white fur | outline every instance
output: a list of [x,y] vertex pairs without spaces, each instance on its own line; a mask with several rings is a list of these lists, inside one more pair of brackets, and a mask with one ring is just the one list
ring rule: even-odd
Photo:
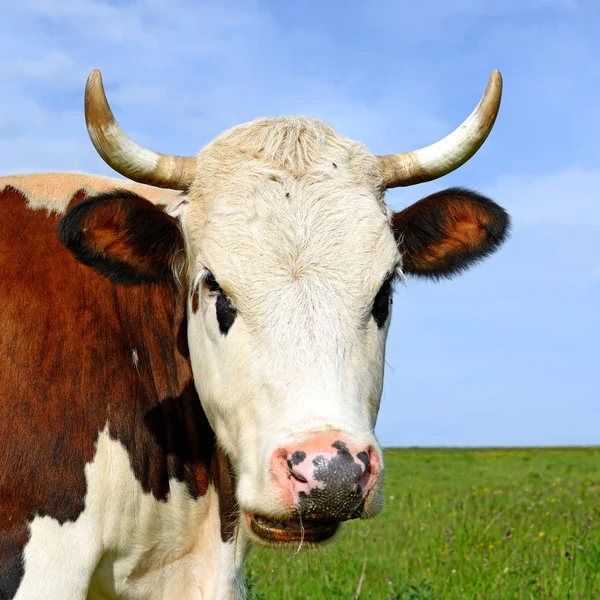
[[14,600],[96,600],[116,597],[131,600],[198,600],[202,599],[231,600],[243,598],[239,581],[239,571],[246,552],[246,544],[242,535],[229,543],[222,543],[220,536],[217,495],[211,486],[206,496],[193,501],[184,483],[170,480],[170,492],[166,502],[157,501],[151,494],[145,494],[133,474],[127,452],[122,444],[110,438],[108,427],[99,435],[95,458],[85,469],[87,488],[85,508],[76,521],[62,524],[50,517],[36,517],[30,525],[30,539],[25,548],[25,574]]
[[[381,173],[376,159],[363,146],[340,135],[321,122],[298,118],[262,119],[228,131],[199,153],[197,175],[180,215],[187,239],[188,275],[194,285],[209,268],[238,311],[234,325],[225,337],[218,331],[214,298],[204,289],[197,314],[190,309],[188,329],[192,366],[203,406],[221,444],[230,455],[239,477],[238,498],[244,510],[275,513],[284,511],[279,491],[272,484],[268,460],[275,449],[300,441],[312,433],[337,428],[354,444],[378,448],[373,432],[381,394],[387,326],[379,331],[370,313],[373,299],[388,274],[398,268],[400,257],[389,223],[389,212],[383,202]],[[368,508],[376,510],[376,501]]]

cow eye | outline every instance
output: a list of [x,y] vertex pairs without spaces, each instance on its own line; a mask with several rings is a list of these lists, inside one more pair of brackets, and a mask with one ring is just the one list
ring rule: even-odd
[[390,276],[383,284],[374,299],[371,312],[377,325],[380,329],[384,326],[389,316],[390,308],[393,301],[392,298],[392,279]]
[[222,292],[220,287],[214,276],[211,272],[208,272],[204,280],[205,285],[210,292]]
[[234,322],[237,315],[237,311],[229,298],[222,289],[212,273],[208,272],[204,280],[204,283],[211,296],[216,296],[215,309],[220,331],[223,335],[227,334]]

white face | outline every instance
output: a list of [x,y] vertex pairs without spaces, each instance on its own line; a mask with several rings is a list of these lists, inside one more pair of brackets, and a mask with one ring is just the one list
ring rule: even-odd
[[[235,128],[201,152],[197,179],[182,217],[187,240],[190,266],[189,343],[194,377],[203,406],[220,443],[231,458],[239,479],[238,500],[245,511],[278,514],[286,510],[280,491],[274,483],[270,460],[277,448],[292,447],[321,432],[336,431],[357,447],[371,447],[380,461],[380,451],[373,434],[381,396],[386,335],[389,327],[387,283],[399,269],[400,257],[390,226],[388,211],[382,200],[381,176],[375,159],[361,146],[338,135],[320,123],[295,119],[273,119]],[[378,492],[370,493],[365,512],[376,512]],[[372,308],[377,295],[378,299],[375,317]],[[299,134],[299,122],[306,128]]]

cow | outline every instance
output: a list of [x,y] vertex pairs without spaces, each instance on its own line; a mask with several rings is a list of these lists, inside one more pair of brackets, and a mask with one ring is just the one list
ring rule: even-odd
[[437,179],[467,161],[484,142],[495,121],[501,97],[501,76],[494,71],[479,105],[456,131],[428,148],[379,157],[320,121],[300,117],[262,118],[224,132],[193,158],[161,154],[140,147],[121,130],[108,104],[99,71],[92,72],[86,86],[85,109],[88,132],[101,157],[127,180],[69,173],[10,176],[0,178],[0,390],[0,600],[193,599],[244,599],[241,565],[252,544],[310,546],[330,540],[345,520],[375,516],[380,509],[384,463],[374,432],[383,384],[383,369],[394,282],[412,276],[436,279],[455,276],[497,249],[508,235],[509,216],[496,202],[463,187],[437,192],[394,214],[384,203],[385,189]]

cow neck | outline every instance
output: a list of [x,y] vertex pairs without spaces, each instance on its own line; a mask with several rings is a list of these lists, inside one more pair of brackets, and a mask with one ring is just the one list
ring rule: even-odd
[[[134,287],[118,286],[79,262],[59,243],[54,231],[60,215],[30,208],[27,196],[9,185],[0,194],[0,220],[3,224],[3,234],[0,238],[0,257],[5,275],[0,282],[0,300],[4,309],[0,333],[1,347],[11,349],[0,356],[0,383],[5,395],[0,410],[0,425],[0,474],[0,494],[0,504],[11,504],[13,523],[25,523],[37,515],[47,515],[61,522],[75,521],[84,508],[86,492],[85,465],[93,460],[99,433],[105,430],[127,450],[133,473],[145,492],[164,502],[168,500],[171,480],[184,481],[192,498],[202,497],[213,483],[220,497],[221,532],[224,539],[232,536],[236,511],[230,462],[216,446],[215,437],[202,408],[193,383],[187,347],[186,288],[157,284]],[[23,481],[35,482],[18,507],[9,499],[23,496],[16,487]],[[86,191],[74,193],[71,205],[84,199]],[[36,461],[25,460],[35,447]],[[69,490],[69,494],[55,494],[56,489]],[[10,449],[1,442],[11,440]]]

